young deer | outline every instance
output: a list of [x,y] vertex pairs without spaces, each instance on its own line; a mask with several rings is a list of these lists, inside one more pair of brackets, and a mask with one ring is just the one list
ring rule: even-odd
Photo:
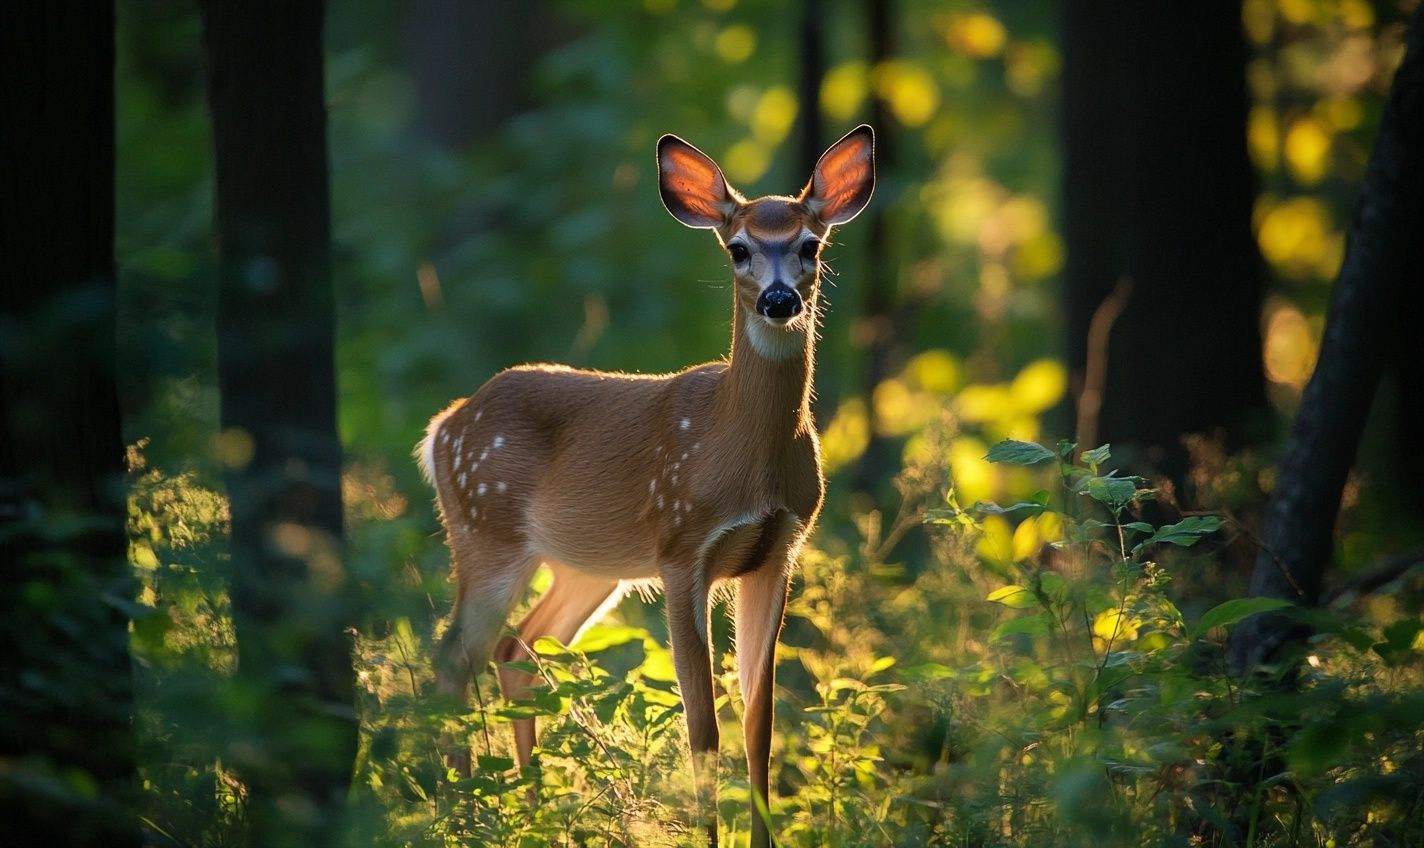
[[[660,377],[584,371],[553,365],[520,366],[499,373],[468,399],[458,401],[432,419],[417,453],[425,474],[434,482],[458,580],[454,619],[438,649],[438,690],[463,705],[469,678],[491,660],[512,661],[542,635],[571,643],[590,620],[619,600],[624,582],[661,577],[674,657],[709,843],[715,844],[716,755],[718,740],[709,650],[708,593],[717,581],[737,580],[736,643],[751,786],[764,802],[768,796],[774,657],[794,559],[817,518],[824,492],[817,435],[809,408],[818,312],[819,257],[833,226],[847,223],[865,207],[874,188],[873,131],[862,124],[826,150],[801,194],[746,200],[727,184],[718,166],[702,152],[671,134],[659,139],[657,154],[661,197],[670,214],[688,227],[713,230],[731,259],[735,278],[732,346],[729,358]],[[507,616],[542,561],[553,571],[553,584],[518,626],[519,639],[499,638]],[[531,674],[501,666],[498,680],[506,698],[520,697],[530,689]],[[527,765],[535,739],[532,718],[514,723],[517,758]],[[753,845],[769,845],[770,836],[753,798]],[[451,758],[468,775],[468,751]]]

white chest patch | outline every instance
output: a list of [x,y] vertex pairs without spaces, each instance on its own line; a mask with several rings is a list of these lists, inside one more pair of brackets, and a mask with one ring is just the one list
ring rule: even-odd
[[761,356],[770,361],[779,362],[788,360],[804,351],[806,342],[804,321],[797,322],[797,329],[790,330],[770,326],[758,315],[748,312],[746,324],[747,336],[754,350]]

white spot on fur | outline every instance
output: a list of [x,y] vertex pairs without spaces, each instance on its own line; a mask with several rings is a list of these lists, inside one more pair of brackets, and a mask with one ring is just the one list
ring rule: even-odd
[[462,458],[461,454],[457,453],[454,455],[453,470],[458,470],[460,467]]
[[502,447],[504,443],[504,439],[502,435],[496,435],[492,443],[494,448],[497,449]]
[[472,520],[478,518],[478,512],[476,507],[472,506],[469,509],[469,514]]
[[680,526],[682,523],[682,517],[679,515],[675,515],[674,520],[675,526]]
[[479,483],[476,489],[476,495],[482,496],[486,493],[487,489],[487,485],[484,483]]
[[659,495],[656,500],[656,507],[660,510],[664,508],[664,497],[661,495]]
[[680,500],[674,500],[673,507],[674,511],[681,511],[681,504]]
[[687,460],[689,456],[689,453],[685,452],[681,454],[681,460]]
[[648,489],[650,494],[655,493],[656,489],[656,477],[650,480]]
[[681,430],[685,431],[690,428],[691,422],[689,418],[684,417],[681,420],[679,425]]
[[496,482],[496,490],[500,493],[506,492],[507,488],[507,484],[503,481]]
[[461,472],[458,478],[459,487],[464,488],[466,485],[467,475],[465,472]]
[[448,432],[441,434],[441,444],[448,444],[450,440],[450,436]]
[[699,449],[700,449],[700,441],[696,442],[692,445],[692,450],[695,451]]
[[481,410],[477,410],[475,416],[474,420],[477,421],[481,419],[483,412],[482,408]]
[[487,447],[482,450],[479,460],[481,462],[487,459],[491,450]]

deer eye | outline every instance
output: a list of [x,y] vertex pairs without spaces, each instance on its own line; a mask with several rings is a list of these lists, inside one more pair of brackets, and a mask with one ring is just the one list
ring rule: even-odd
[[728,248],[729,252],[732,259],[735,264],[740,264],[746,261],[750,258],[750,252],[745,246],[739,243],[733,243]]
[[815,260],[817,256],[820,243],[814,239],[809,239],[801,245],[799,252],[802,260]]

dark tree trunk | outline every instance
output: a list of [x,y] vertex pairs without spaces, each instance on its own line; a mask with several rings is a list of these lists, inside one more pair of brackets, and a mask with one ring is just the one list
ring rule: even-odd
[[134,589],[126,555],[123,447],[117,398],[114,241],[114,15],[112,5],[56,0],[0,5],[0,277],[0,545],[6,586],[0,595],[0,811],[8,838],[35,838],[54,845],[135,846],[141,842],[137,819],[129,810],[137,786],[131,729],[132,685],[127,629]]
[[808,179],[829,140],[823,138],[824,132],[820,102],[820,91],[825,72],[824,41],[824,12],[822,0],[802,0],[799,33],[799,122],[797,179]]
[[[1286,599],[1308,606],[1316,605],[1333,549],[1334,530],[1344,484],[1357,451],[1393,333],[1401,329],[1394,319],[1406,289],[1420,286],[1424,258],[1424,97],[1424,10],[1415,12],[1406,44],[1406,54],[1393,82],[1348,236],[1345,258],[1331,294],[1318,364],[1304,391],[1286,446],[1263,528],[1263,548],[1252,571],[1251,595]],[[1301,630],[1280,616],[1257,616],[1242,623],[1233,633],[1230,650],[1233,667],[1243,673],[1275,657]]]
[[[858,337],[864,340],[867,348],[863,394],[871,427],[870,441],[856,468],[856,488],[862,491],[873,492],[893,474],[897,464],[892,442],[878,434],[878,423],[873,400],[874,390],[890,373],[893,348],[897,335],[895,308],[896,282],[894,266],[889,257],[887,208],[890,201],[889,182],[883,176],[891,169],[895,141],[891,117],[883,98],[873,96],[871,123],[876,130],[877,198],[868,211],[869,223],[865,265],[866,277],[860,312]],[[866,7],[870,44],[870,65],[873,69],[893,56],[895,15],[892,0],[868,0]]]
[[249,844],[256,846],[324,846],[338,843],[357,741],[350,645],[344,631],[351,621],[342,546],[341,453],[335,427],[334,326],[322,46],[323,4],[260,0],[208,0],[203,7],[208,89],[216,162],[216,229],[220,276],[218,337],[222,424],[232,531],[231,591],[239,650],[238,700],[248,705],[241,717],[244,743],[229,752],[248,788]]
[[534,104],[533,80],[538,58],[562,37],[562,30],[549,4],[512,0],[487,0],[478,4],[462,0],[416,0],[411,4],[407,29],[407,62],[415,83],[414,129],[421,137],[443,147],[456,150],[493,132],[511,118]]
[[1180,437],[1193,432],[1222,433],[1230,447],[1248,443],[1265,408],[1259,317],[1263,293],[1262,265],[1250,227],[1255,183],[1246,148],[1245,48],[1239,2],[1119,4],[1097,0],[1072,0],[1065,4],[1063,22],[1064,229],[1067,252],[1064,278],[1071,368],[1078,389],[1088,382],[1090,324],[1095,313],[1123,279],[1131,285],[1123,310],[1112,325],[1106,348],[1106,378],[1100,412],[1089,416],[1080,440],[1136,446],[1161,470],[1180,480],[1186,464]]

